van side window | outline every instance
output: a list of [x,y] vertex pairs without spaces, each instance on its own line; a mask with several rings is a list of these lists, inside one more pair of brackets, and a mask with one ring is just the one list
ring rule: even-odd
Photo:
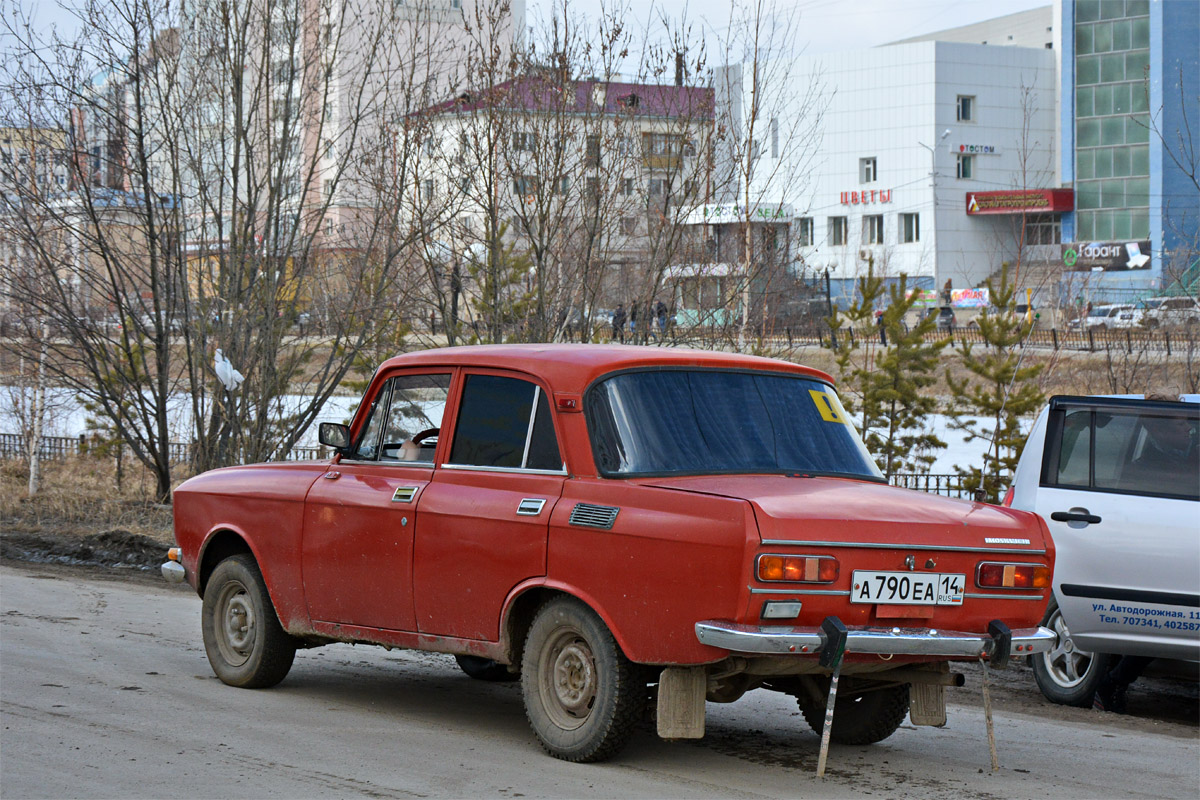
[[1194,412],[1124,408],[1077,408],[1056,412],[1057,448],[1051,452],[1043,485],[1087,490],[1200,499],[1200,444],[1197,439],[1200,422]]

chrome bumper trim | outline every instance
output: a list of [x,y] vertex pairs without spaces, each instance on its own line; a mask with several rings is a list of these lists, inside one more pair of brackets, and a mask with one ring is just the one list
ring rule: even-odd
[[161,565],[161,572],[164,579],[169,583],[180,583],[184,581],[185,577],[185,570],[182,565],[174,561],[167,561]]
[[[991,635],[924,628],[850,628],[847,637],[846,653],[939,656],[973,658],[992,654],[995,642]],[[702,621],[695,624],[696,636],[701,643],[740,653],[773,654],[818,654],[826,641],[819,627],[752,626],[720,621]],[[1049,651],[1056,643],[1057,635],[1047,627],[1012,630],[1012,655],[1020,656]]]

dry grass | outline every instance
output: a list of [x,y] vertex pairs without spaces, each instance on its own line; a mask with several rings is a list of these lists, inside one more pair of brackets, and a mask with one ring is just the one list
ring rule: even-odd
[[140,466],[126,467],[121,489],[117,488],[115,462],[111,459],[77,457],[43,463],[41,490],[33,499],[28,497],[28,469],[24,463],[16,461],[0,461],[0,525],[8,532],[50,533],[79,536],[119,529],[146,536],[166,543],[173,542],[171,508],[154,503],[153,482]]

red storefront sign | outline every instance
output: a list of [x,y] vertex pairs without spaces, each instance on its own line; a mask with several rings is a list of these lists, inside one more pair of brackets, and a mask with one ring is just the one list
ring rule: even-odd
[[966,214],[971,215],[1017,214],[1024,213],[1056,213],[1073,211],[1074,205],[1073,189],[1049,189],[1047,190],[1016,190],[981,192],[967,192],[966,197]]
[[846,205],[869,204],[874,203],[889,203],[892,199],[892,189],[882,190],[842,191],[840,194],[840,200],[841,204]]

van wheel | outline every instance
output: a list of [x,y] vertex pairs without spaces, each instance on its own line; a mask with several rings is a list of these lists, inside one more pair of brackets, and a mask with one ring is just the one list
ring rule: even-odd
[[548,603],[536,614],[526,641],[521,672],[521,686],[527,718],[545,750],[559,759],[576,762],[593,762],[608,759],[624,748],[642,714],[646,699],[646,682],[640,679],[641,670],[624,656],[610,631],[593,611],[574,598],[559,598]]
[[260,571],[252,556],[240,553],[222,561],[213,572],[206,586],[202,607],[202,630],[206,653],[215,674],[226,684],[243,688],[264,688],[276,685],[286,677],[293,663],[297,645],[296,640],[284,631],[274,609]]
[[1042,624],[1058,633],[1058,643],[1053,650],[1032,656],[1032,665],[1035,679],[1044,696],[1053,703],[1079,707],[1091,707],[1096,689],[1113,664],[1110,654],[1094,653],[1080,650],[1075,647],[1056,600],[1052,597]]

